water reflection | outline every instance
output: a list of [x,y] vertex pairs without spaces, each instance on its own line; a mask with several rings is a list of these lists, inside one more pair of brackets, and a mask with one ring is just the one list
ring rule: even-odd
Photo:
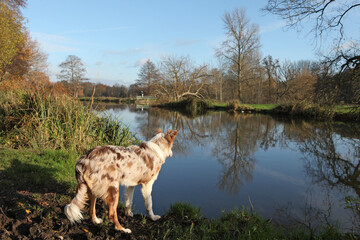
[[[305,168],[308,175],[311,176],[314,183],[322,184],[325,188],[329,189],[338,188],[343,194],[344,204],[345,202],[345,197],[352,199],[360,199],[360,140],[354,137],[352,138],[344,137],[343,133],[340,128],[335,128],[330,124],[326,124],[321,128],[316,129],[310,137],[300,144],[299,148],[304,153],[305,159]],[[360,208],[352,208],[354,215],[352,220],[356,228],[360,229]],[[345,136],[349,136],[349,132],[345,132]],[[359,134],[354,135],[359,137]]]
[[217,160],[222,165],[222,173],[218,184],[221,190],[225,190],[231,194],[237,194],[242,184],[251,180],[255,162],[253,155],[257,147],[257,131],[253,131],[258,123],[253,121],[245,115],[239,115],[234,118],[236,119],[234,124],[228,124],[232,122],[228,121],[222,127],[222,133],[218,134],[215,139],[217,143],[212,151]]
[[[254,202],[258,202],[258,208],[267,216],[273,217],[268,208],[269,202],[288,218],[304,224],[310,227],[312,221],[320,218],[323,223],[339,219],[343,222],[350,217],[349,225],[355,229],[360,229],[360,211],[355,207],[345,210],[345,197],[350,196],[355,199],[360,199],[360,172],[359,168],[360,152],[360,124],[334,124],[291,119],[278,119],[264,115],[247,115],[241,114],[233,115],[223,112],[216,112],[201,116],[193,117],[186,116],[179,113],[156,108],[147,109],[143,111],[134,108],[130,108],[116,113],[116,110],[110,110],[124,118],[128,117],[133,113],[134,118],[128,121],[136,123],[135,131],[145,140],[151,138],[155,129],[181,129],[174,146],[174,151],[179,156],[186,156],[191,159],[190,163],[195,163],[203,156],[209,158],[208,165],[213,160],[219,163],[215,170],[219,173],[215,175],[217,191],[210,183],[211,179],[202,180],[209,182],[209,193],[219,198],[218,205],[227,203],[229,208],[245,203],[242,199],[251,195]],[[203,198],[202,193],[192,191],[190,199]],[[190,168],[196,168],[194,164],[180,166],[188,173]],[[198,147],[203,154],[196,157],[194,152]],[[197,175],[191,183],[195,186],[199,180]],[[186,194],[177,192],[176,199]],[[212,208],[201,205],[203,211]],[[204,170],[194,169],[195,174]],[[208,172],[214,171],[209,166]],[[205,170],[208,166],[201,165]],[[171,179],[165,179],[170,184]],[[170,192],[164,192],[165,196]],[[222,192],[228,194],[225,197]]]

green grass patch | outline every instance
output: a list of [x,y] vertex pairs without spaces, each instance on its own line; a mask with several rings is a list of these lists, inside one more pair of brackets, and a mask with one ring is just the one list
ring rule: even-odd
[[280,104],[245,104],[248,106],[256,110],[271,110],[277,107]]
[[188,203],[178,202],[180,203],[176,203],[170,206],[170,210],[168,212],[169,215],[172,215],[182,219],[189,219],[193,220],[202,218],[202,215],[199,208],[193,206]]
[[[7,187],[19,189],[24,188],[27,186],[33,186],[34,189],[39,188],[45,188],[55,190],[61,190],[63,191],[74,190],[76,186],[75,171],[75,165],[78,158],[78,154],[73,152],[69,152],[61,150],[25,150],[1,149],[0,154],[0,169],[1,173],[0,182],[3,187]],[[41,196],[32,196],[35,198],[39,198]]]

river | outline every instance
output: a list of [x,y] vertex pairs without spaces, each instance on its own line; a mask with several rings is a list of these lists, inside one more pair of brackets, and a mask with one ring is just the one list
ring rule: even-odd
[[[224,112],[214,112],[199,116],[187,116],[177,112],[154,108],[145,109],[127,105],[111,107],[101,113],[118,118],[144,141],[149,140],[156,129],[179,129],[180,131],[175,141],[172,158],[168,158],[161,170],[153,189],[153,206],[155,214],[164,214],[171,204],[177,202],[187,202],[200,208],[205,217],[212,218],[220,216],[222,211],[229,211],[244,206],[253,210],[265,218],[270,218],[283,224],[290,225],[298,222],[313,227],[328,222],[339,224],[341,229],[348,231],[352,229],[360,230],[360,212],[359,208],[360,190],[360,123],[318,122],[298,119],[276,118],[269,115],[253,114],[231,114]],[[135,213],[146,213],[139,187],[136,187],[134,197]]]

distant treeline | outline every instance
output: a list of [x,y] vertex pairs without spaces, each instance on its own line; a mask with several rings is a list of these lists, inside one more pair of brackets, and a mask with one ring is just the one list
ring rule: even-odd
[[25,21],[20,10],[26,6],[26,0],[8,0],[0,2],[0,28],[1,32],[0,45],[0,91],[5,92],[11,90],[43,90],[61,95],[67,95],[75,97],[102,97],[133,98],[140,95],[155,96],[163,101],[179,101],[189,98],[209,99],[221,101],[237,100],[241,103],[257,104],[268,103],[314,103],[322,105],[333,106],[340,103],[351,104],[360,104],[360,57],[358,44],[345,51],[337,51],[332,55],[324,56],[321,61],[280,61],[271,55],[262,58],[259,29],[247,19],[245,10],[237,9],[225,13],[223,17],[226,38],[215,50],[215,64],[204,63],[198,64],[192,60],[190,56],[165,56],[155,63],[149,59],[139,68],[138,76],[133,85],[127,86],[117,84],[110,86],[100,83],[91,83],[86,76],[86,66],[79,57],[70,54],[63,63],[59,63],[60,72],[56,75],[59,81],[55,83],[50,81],[47,72],[47,54],[42,52],[36,41],[32,40],[25,26]]

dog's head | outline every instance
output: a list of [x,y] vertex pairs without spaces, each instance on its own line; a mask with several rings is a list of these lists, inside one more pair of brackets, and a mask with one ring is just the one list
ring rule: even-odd
[[173,155],[172,150],[173,143],[179,131],[180,130],[167,130],[167,132],[165,134],[160,128],[155,132],[156,134],[152,140],[149,140],[157,144],[165,154],[167,156],[165,157],[170,157]]

